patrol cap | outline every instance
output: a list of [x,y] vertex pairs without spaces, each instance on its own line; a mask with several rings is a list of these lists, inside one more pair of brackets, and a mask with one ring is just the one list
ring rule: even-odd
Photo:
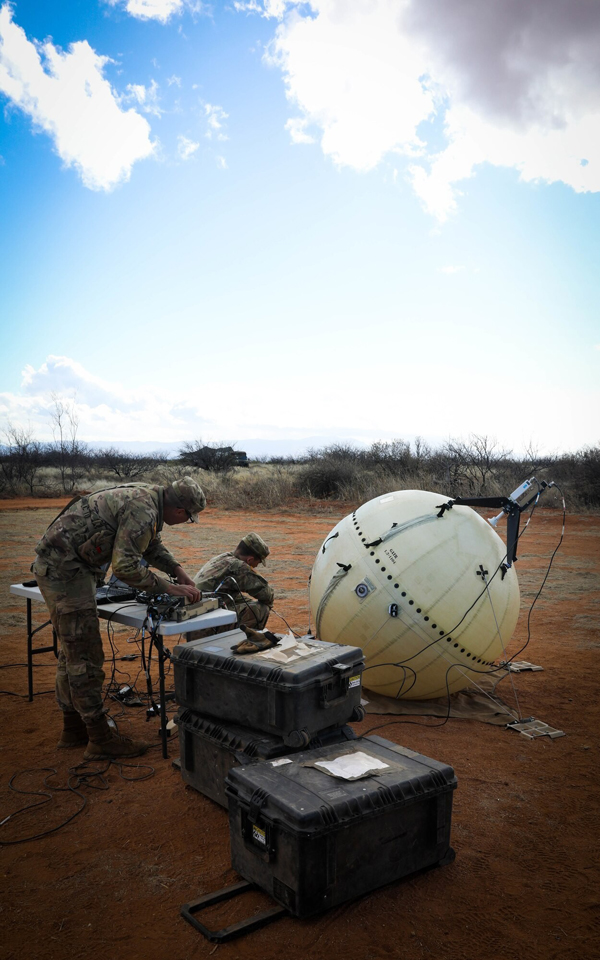
[[242,538],[242,542],[258,557],[263,565],[266,565],[266,557],[269,555],[270,551],[263,539],[257,533],[249,533]]
[[206,503],[206,498],[203,491],[195,480],[191,476],[186,476],[181,479],[174,481],[171,485],[171,489],[180,503],[182,508],[186,510],[189,514],[192,522],[198,522],[198,513],[205,509]]

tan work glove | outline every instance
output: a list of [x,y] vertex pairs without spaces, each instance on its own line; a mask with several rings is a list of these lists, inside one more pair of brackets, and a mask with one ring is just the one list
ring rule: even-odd
[[232,652],[242,655],[255,653],[272,648],[280,643],[280,638],[269,631],[259,632],[240,623],[240,628],[246,635],[247,639],[240,642],[232,648]]

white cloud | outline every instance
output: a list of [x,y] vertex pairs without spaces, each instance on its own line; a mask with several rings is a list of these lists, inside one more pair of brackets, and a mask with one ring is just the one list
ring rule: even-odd
[[122,7],[132,16],[139,19],[155,19],[165,24],[172,16],[182,13],[184,5],[184,0],[106,0],[110,5]]
[[28,365],[23,372],[20,393],[0,393],[0,427],[8,422],[23,425],[30,424],[36,436],[44,441],[52,439],[53,394],[72,404],[79,421],[79,438],[99,442],[132,439],[147,440],[157,443],[203,435],[216,435],[213,422],[204,418],[201,411],[204,401],[202,396],[192,399],[188,395],[185,399],[174,397],[172,390],[124,389],[122,385],[105,380],[90,373],[83,365],[68,357],[50,356],[38,370]]
[[260,0],[234,0],[233,7],[237,12],[253,13],[257,13],[264,17],[275,17],[280,20],[283,16],[287,7],[293,4],[288,0],[265,0],[261,3]]
[[[335,420],[323,422],[323,410],[335,409],[339,387],[319,369],[300,374],[286,373],[278,390],[260,406],[240,404],[239,396],[230,390],[231,369],[202,370],[201,375],[182,376],[179,362],[175,373],[167,368],[149,391],[146,380],[132,388],[94,375],[77,361],[67,357],[49,357],[40,368],[26,367],[20,391],[0,393],[0,436],[7,421],[26,428],[29,423],[38,440],[52,440],[52,392],[73,405],[80,423],[79,438],[84,441],[103,443],[131,440],[148,441],[154,445],[199,437],[216,440],[272,437],[312,436],[311,446],[317,446],[316,437],[354,436],[367,442],[397,437],[397,404],[410,406],[411,398],[423,395],[413,430],[435,443],[441,438],[475,432],[497,437],[504,447],[523,448],[529,440],[552,451],[575,449],[597,441],[598,387],[558,383],[550,413],[536,419],[534,435],[529,423],[523,437],[507,419],[502,405],[473,405],[471,397],[483,395],[489,387],[489,370],[456,364],[452,404],[444,403],[444,387],[448,358],[432,359],[430,382],[442,385],[423,394],[421,369],[408,369],[397,387],[396,406],[382,412],[378,399],[366,403],[364,393],[352,394]],[[519,392],[520,373],[509,371],[506,391]],[[531,389],[543,393],[546,382],[533,369]],[[381,367],[381,375],[393,379],[395,368],[392,358]],[[306,396],[306,403],[298,405],[297,396]],[[355,371],[360,378],[360,362]]]
[[171,86],[175,84],[177,87],[181,87],[181,78],[175,75],[170,76],[172,77],[167,78],[167,86]]
[[309,121],[305,118],[291,118],[285,123],[285,128],[290,133],[290,137],[293,143],[300,144],[304,144],[315,143],[315,138],[306,132],[306,127]]
[[[433,96],[418,80],[426,67],[418,49],[398,27],[398,12],[405,3],[397,0],[350,0],[343,4],[334,0],[311,0],[312,16],[303,16],[296,9],[281,23],[267,53],[267,61],[283,71],[288,99],[301,111],[301,121],[322,128],[321,148],[335,163],[366,171],[375,167],[386,153],[399,149],[411,154],[423,149],[416,127],[433,111]],[[291,126],[292,134],[299,128]]]
[[139,84],[129,84],[127,87],[127,95],[122,99],[127,100],[134,100],[143,112],[160,117],[163,112],[159,104],[158,85],[155,80],[152,79],[149,87]]
[[228,167],[226,160],[223,156],[218,155],[216,158],[217,165],[222,169],[227,169]]
[[178,138],[178,153],[182,160],[188,160],[199,148],[200,144],[191,140],[183,135],[179,135]]
[[54,393],[62,395],[76,395],[83,402],[91,406],[106,405],[111,406],[117,404],[122,407],[131,407],[134,397],[119,384],[115,384],[93,375],[80,363],[68,357],[50,355],[38,370],[27,364],[22,373],[22,390],[26,396],[31,397]]
[[[600,3],[583,0],[324,0],[251,0],[234,4],[237,10],[274,18],[279,22],[265,59],[281,69],[289,101],[299,113],[285,124],[293,142],[304,142],[306,125],[320,130],[321,148],[337,164],[368,172],[392,153],[410,158],[405,171],[427,210],[442,221],[456,210],[459,183],[471,176],[483,162],[516,169],[523,181],[564,182],[577,192],[600,191]],[[443,149],[428,149],[422,124],[427,120],[440,120],[446,140]]]
[[205,136],[209,139],[215,138],[221,141],[229,139],[223,130],[223,123],[229,116],[219,105],[215,105],[208,103],[203,103],[204,112],[207,122],[207,130]]
[[0,93],[4,93],[12,103],[30,116],[36,125],[52,137],[57,152],[66,165],[76,168],[85,186],[97,190],[109,190],[130,177],[132,166],[137,161],[153,154],[155,147],[150,138],[150,128],[146,120],[133,109],[123,110],[116,95],[102,73],[108,58],[97,55],[85,40],[72,44],[68,53],[63,53],[50,42],[39,44],[29,41],[21,28],[12,21],[12,9],[6,3],[0,10]]
[[193,14],[206,14],[210,9],[208,5],[198,0],[104,0],[110,5],[124,8],[129,14],[135,18],[143,20],[156,20],[162,23],[167,23],[172,17],[182,14],[186,8]]

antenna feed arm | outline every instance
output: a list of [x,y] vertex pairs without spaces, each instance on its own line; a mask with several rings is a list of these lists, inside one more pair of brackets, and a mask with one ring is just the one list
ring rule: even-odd
[[544,489],[555,486],[554,482],[539,481],[534,476],[524,482],[507,497],[456,497],[439,506],[438,518],[442,518],[445,512],[455,505],[461,505],[493,508],[498,507],[502,508],[501,512],[496,516],[487,520],[494,529],[503,516],[507,515],[507,549],[506,568],[510,568],[517,559],[516,550],[519,534],[520,515],[532,505],[537,500]]

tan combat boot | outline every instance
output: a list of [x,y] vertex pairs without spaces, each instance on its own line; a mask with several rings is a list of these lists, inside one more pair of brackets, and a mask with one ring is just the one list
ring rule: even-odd
[[60,748],[71,748],[88,744],[88,733],[85,723],[77,711],[63,711],[63,729],[57,745]]
[[109,759],[117,760],[140,756],[146,752],[150,745],[147,741],[134,740],[119,734],[109,726],[107,718],[104,714],[98,720],[87,723],[87,730],[89,738],[89,744],[84,753],[84,760]]

